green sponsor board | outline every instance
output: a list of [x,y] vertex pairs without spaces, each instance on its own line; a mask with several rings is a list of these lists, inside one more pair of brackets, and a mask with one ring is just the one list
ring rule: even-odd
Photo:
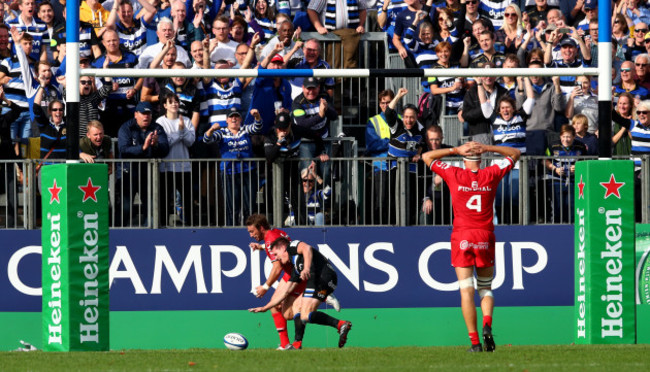
[[608,161],[582,161],[576,163],[575,218],[575,342],[587,344],[636,343],[636,325],[634,293],[634,188],[633,161]]
[[109,350],[109,271],[107,166],[96,164],[58,164],[43,167],[41,171],[41,188],[43,212],[42,237],[43,254],[42,259],[42,323],[43,349],[47,351],[58,351]]
[[636,282],[636,304],[650,305],[650,224],[636,224],[636,270],[635,274]]

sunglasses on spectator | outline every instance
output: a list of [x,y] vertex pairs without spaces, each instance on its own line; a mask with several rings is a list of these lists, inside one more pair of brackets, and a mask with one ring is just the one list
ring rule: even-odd
[[314,179],[302,179],[302,182],[306,182],[313,183],[314,181]]
[[478,0],[469,0],[471,1],[466,1],[466,4],[477,4],[478,2]]
[[635,66],[640,67],[644,67],[648,65],[648,63],[635,63]]
[[515,13],[504,13],[504,16],[507,17],[517,17],[517,14]]
[[629,68],[621,68],[620,71],[623,72],[629,72],[633,69]]
[[80,80],[80,84],[83,85],[91,85],[92,83],[92,81],[88,80]]
[[648,115],[649,111],[636,111],[637,115]]
[[614,23],[615,24],[620,24],[621,22],[619,20],[615,20]]
[[64,108],[52,108],[51,111],[54,112],[64,111]]
[[648,31],[648,29],[636,29],[635,32],[638,33],[647,33]]

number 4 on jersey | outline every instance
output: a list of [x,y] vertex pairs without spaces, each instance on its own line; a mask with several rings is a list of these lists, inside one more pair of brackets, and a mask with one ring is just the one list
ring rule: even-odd
[[467,201],[466,206],[469,210],[475,210],[475,211],[480,213],[482,211],[481,196],[479,195],[474,195]]

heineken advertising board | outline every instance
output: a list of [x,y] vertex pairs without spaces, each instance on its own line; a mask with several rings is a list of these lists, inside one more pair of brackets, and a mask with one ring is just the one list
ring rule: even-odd
[[41,172],[42,218],[42,315],[43,349],[48,351],[109,350],[109,336],[108,213],[107,166],[96,164],[58,164],[43,167]]
[[577,161],[576,170],[575,198],[576,202],[575,219],[575,343],[591,344],[636,343],[636,326],[634,290],[635,283],[634,270],[634,183],[633,162],[622,160]]
[[636,224],[636,270],[635,274],[636,282],[636,304],[650,305],[650,224]]

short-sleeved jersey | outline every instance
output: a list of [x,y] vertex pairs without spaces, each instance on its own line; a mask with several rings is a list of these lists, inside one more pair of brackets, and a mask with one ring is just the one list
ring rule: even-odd
[[[271,262],[275,262],[279,259],[271,252],[270,248],[273,242],[277,239],[281,237],[291,240],[287,233],[279,229],[271,229],[265,234],[264,241],[264,247],[265,251]],[[288,282],[293,269],[293,265],[290,260],[287,264],[282,264],[282,269],[284,272],[282,279]]]
[[513,168],[515,163],[510,157],[506,157],[505,161],[479,170],[475,172],[467,169],[459,168],[438,160],[432,162],[430,170],[441,176],[447,184],[451,194],[454,217],[453,226],[454,230],[477,229],[494,230],[493,217],[493,205],[498,185],[503,177]]

